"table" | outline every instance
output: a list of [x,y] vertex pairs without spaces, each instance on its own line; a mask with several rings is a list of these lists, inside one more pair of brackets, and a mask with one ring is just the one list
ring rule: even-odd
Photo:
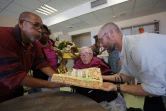
[[106,111],[100,104],[82,95],[76,93],[64,91],[43,91],[45,92],[41,92],[27,95],[15,98],[4,102],[0,103],[0,111]]

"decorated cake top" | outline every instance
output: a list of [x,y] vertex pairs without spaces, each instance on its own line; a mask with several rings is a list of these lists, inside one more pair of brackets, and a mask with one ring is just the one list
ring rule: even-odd
[[53,75],[51,80],[52,82],[56,82],[65,84],[69,84],[70,85],[82,87],[96,89],[102,89],[103,85],[103,84],[100,68],[86,68],[84,69],[73,69],[67,72],[68,73],[60,74],[55,74]]
[[93,79],[100,80],[101,77],[101,73],[100,68],[86,68],[84,69],[74,69],[70,70],[65,74],[75,77],[79,77]]

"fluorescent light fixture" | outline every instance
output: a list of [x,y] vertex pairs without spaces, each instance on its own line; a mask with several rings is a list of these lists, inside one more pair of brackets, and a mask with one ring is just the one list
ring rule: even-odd
[[47,15],[49,15],[55,13],[57,10],[45,4],[42,6],[41,6],[34,11]]
[[45,15],[49,15],[48,14],[38,10],[35,10],[35,11]]
[[43,6],[41,6],[41,8],[53,13],[55,13],[55,11],[53,11]]
[[44,5],[44,6],[52,10],[57,11],[57,10],[45,4]]
[[52,14],[51,13],[43,9],[39,8],[36,8],[39,10],[48,14]]

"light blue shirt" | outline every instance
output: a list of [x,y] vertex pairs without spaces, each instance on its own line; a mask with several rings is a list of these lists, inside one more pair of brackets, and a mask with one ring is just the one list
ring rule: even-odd
[[120,72],[121,68],[122,67],[117,65],[119,64],[117,63],[120,59],[119,54],[121,53],[118,51],[112,51],[114,52],[110,52],[108,58],[108,64],[110,65],[111,69],[112,72],[116,73]]
[[120,56],[120,57],[122,61],[122,66],[121,73],[125,74],[126,76],[135,77],[139,82],[140,80],[143,89],[147,92],[157,95],[162,95],[166,96],[166,35],[157,34],[147,33],[142,33],[144,34],[125,36],[123,38],[122,46],[122,50]]

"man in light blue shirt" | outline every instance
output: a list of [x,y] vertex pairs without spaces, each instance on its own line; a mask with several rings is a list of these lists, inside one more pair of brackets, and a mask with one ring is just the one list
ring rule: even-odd
[[166,35],[155,34],[145,33],[137,35],[125,36],[123,36],[119,28],[116,24],[112,23],[107,23],[99,30],[98,37],[101,46],[110,50],[114,50],[114,49],[121,52],[120,57],[122,61],[122,67],[121,72],[112,76],[103,76],[103,79],[108,80],[119,82],[129,82],[133,76],[134,77],[142,84],[138,85],[119,85],[121,84],[116,85],[111,83],[104,83],[103,87],[104,86],[103,90],[110,91],[110,90],[115,91],[122,92],[134,95],[149,96],[166,96],[166,47],[165,43],[166,39]]

